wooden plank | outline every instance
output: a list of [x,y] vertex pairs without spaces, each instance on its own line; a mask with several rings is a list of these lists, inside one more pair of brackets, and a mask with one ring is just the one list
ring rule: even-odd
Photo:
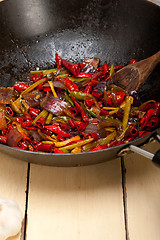
[[[131,154],[126,157],[125,156],[126,176],[127,202],[128,223],[129,235],[129,240],[144,240],[142,239],[148,240],[152,239],[153,240],[160,240],[160,230],[159,226],[160,212],[160,206],[159,202],[160,196],[160,189],[159,185],[160,181],[160,168],[157,167],[149,160],[136,154]],[[159,149],[160,145],[159,143],[150,143],[148,147],[147,145],[144,149],[154,153]]]
[[[27,163],[24,162],[11,157],[6,155],[7,154],[0,153],[0,197],[15,200],[19,206],[21,210],[23,215],[25,214],[25,208],[26,194],[25,194],[27,178]],[[17,236],[9,238],[8,240],[20,240],[20,234],[17,235]]]
[[97,165],[84,167],[72,168],[61,168],[31,165],[31,171],[29,197],[28,214],[28,222],[27,239],[32,240],[36,239],[41,240],[48,240],[52,239],[61,240],[63,239],[68,240],[82,239],[93,240],[108,240],[125,239],[125,233],[123,207],[123,199],[121,181],[121,168],[120,159],[118,159],[113,161]]

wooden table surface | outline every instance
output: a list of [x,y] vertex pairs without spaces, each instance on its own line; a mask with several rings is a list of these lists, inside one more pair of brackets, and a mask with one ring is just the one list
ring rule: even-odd
[[[132,153],[122,158],[118,158],[112,161],[92,166],[69,168],[60,168],[43,166],[31,164],[15,159],[0,152],[0,196],[6,198],[15,200],[18,204],[24,216],[24,222],[22,230],[17,236],[6,239],[9,240],[63,240],[105,240],[160,240],[160,229],[159,225],[160,215],[160,168],[158,168],[149,160],[134,153]],[[154,153],[159,149],[159,143],[154,142],[149,144],[144,148]],[[160,4],[160,0],[155,0],[155,3]]]
[[[0,153],[0,196],[15,200],[18,204],[24,216],[24,227],[21,233],[7,240],[45,240],[49,240],[53,239],[58,240],[105,240],[103,239],[112,240],[160,240],[160,234],[159,221],[160,219],[160,190],[159,186],[160,180],[160,168],[158,168],[149,160],[134,153],[132,153],[122,158],[118,158],[112,161],[92,166],[69,168],[62,168],[43,166],[31,164],[21,161]],[[155,154],[160,144],[155,142],[144,147]]]

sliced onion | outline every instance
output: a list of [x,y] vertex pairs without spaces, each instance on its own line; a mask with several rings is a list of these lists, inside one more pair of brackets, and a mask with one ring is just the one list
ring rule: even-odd
[[98,83],[93,89],[94,91],[95,89],[100,91],[107,90],[107,86],[106,82],[104,82],[102,81]]
[[98,58],[84,58],[83,61],[83,63],[90,64],[92,64],[95,69],[97,69],[99,64],[100,59]]
[[42,141],[42,138],[39,133],[35,130],[30,130],[29,129],[28,134],[33,137],[34,140],[38,141]]
[[7,127],[6,119],[2,111],[0,111],[0,130],[6,129]]
[[10,100],[12,99],[13,95],[14,89],[10,87],[6,88],[4,87],[0,87],[0,104],[10,104]]
[[32,91],[26,94],[25,93],[23,97],[31,107],[38,107],[40,103],[40,101],[43,97],[44,95],[41,91],[38,90]]
[[48,110],[47,111],[52,113],[53,115],[58,116],[63,114],[63,110],[71,105],[68,104],[68,103],[55,97],[50,97],[47,101],[44,106],[44,109]]
[[7,137],[7,145],[11,146],[12,147],[17,146],[17,145],[19,142],[23,137],[23,135],[15,128],[13,129],[9,132],[9,133]]

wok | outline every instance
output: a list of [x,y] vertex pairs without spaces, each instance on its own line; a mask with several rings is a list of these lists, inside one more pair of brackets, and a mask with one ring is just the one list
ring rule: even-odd
[[[97,57],[101,59],[101,65],[106,61],[110,64],[128,64],[131,58],[140,60],[150,56],[160,50],[160,7],[147,1],[139,0],[83,0],[79,1],[75,0],[13,0],[4,0],[0,4],[0,86],[12,86],[16,80],[24,80],[28,79],[30,70],[39,67],[44,69],[53,67],[55,63],[54,55],[57,51],[64,59],[72,61],[80,61],[85,57]],[[126,144],[108,149],[93,152],[73,154],[64,154],[36,153],[18,150],[0,144],[0,150],[16,158],[33,163],[57,166],[69,166],[86,165],[98,163],[116,158],[119,151],[128,146]],[[160,101],[159,88],[160,90],[160,66],[158,66],[142,88],[139,93],[141,97],[144,101],[151,98]],[[141,146],[152,136],[160,131],[159,129],[146,136],[130,143],[136,146]]]

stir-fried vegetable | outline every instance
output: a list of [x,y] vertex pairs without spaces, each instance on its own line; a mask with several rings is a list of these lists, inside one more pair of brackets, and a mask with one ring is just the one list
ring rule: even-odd
[[74,63],[64,60],[56,52],[56,67],[48,70],[43,70],[31,71],[30,79],[32,84],[25,82],[17,82],[11,87],[6,88],[1,86],[0,91],[0,143],[9,145],[9,146],[25,150],[32,151],[49,152],[58,154],[71,153],[71,154],[84,152],[101,150],[129,142],[136,138],[144,136],[160,126],[160,102],[157,102],[153,99],[143,103],[136,91],[128,92],[121,88],[112,84],[109,84],[108,79],[119,69],[124,66],[109,65],[105,62],[102,66],[98,66],[99,62],[99,58],[85,58],[82,63]]

